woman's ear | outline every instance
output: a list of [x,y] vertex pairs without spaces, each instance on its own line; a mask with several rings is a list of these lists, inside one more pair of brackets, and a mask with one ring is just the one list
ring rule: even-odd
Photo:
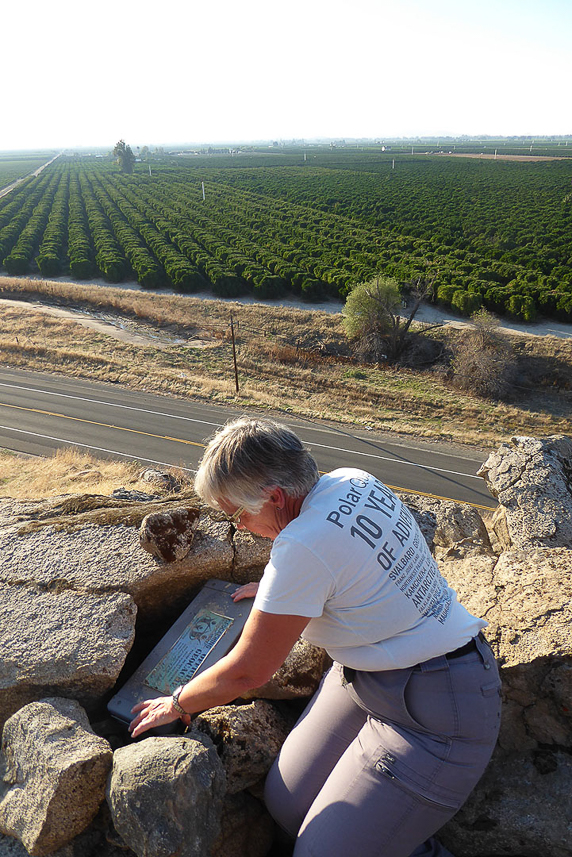
[[283,509],[286,503],[286,498],[284,490],[280,486],[275,486],[267,490],[269,491],[268,496],[270,503],[278,509]]

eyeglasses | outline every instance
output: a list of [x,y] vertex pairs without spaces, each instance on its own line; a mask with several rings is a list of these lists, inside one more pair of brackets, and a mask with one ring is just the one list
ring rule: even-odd
[[240,506],[233,514],[228,516],[229,521],[235,524],[240,524],[240,517],[244,514],[246,510],[246,506]]

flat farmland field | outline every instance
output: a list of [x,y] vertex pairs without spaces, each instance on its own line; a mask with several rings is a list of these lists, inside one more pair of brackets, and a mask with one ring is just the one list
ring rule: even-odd
[[0,191],[14,181],[27,175],[36,170],[43,164],[52,158],[54,153],[33,153],[29,154],[17,153],[0,153]]
[[85,281],[102,277],[111,284],[135,278],[146,289],[168,287],[181,294],[210,289],[216,297],[235,297],[248,292],[264,300],[291,293],[311,303],[329,296],[344,299],[354,285],[377,275],[395,277],[404,293],[420,282],[429,283],[433,301],[467,316],[481,308],[528,322],[540,316],[572,321],[572,159],[561,144],[539,148],[505,146],[497,159],[489,143],[486,157],[451,157],[458,154],[479,155],[474,151],[409,152],[399,147],[254,149],[168,155],[137,162],[131,174],[123,173],[110,158],[62,157],[0,199],[0,262],[8,275],[68,276]]

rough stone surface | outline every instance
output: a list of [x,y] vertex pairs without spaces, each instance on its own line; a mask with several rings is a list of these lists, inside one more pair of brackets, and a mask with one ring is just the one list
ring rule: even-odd
[[417,524],[430,549],[432,549],[437,525],[437,510],[439,501],[426,498],[405,492],[396,492],[403,503],[410,509]]
[[47,695],[55,694],[75,697],[88,707],[100,701],[102,695],[114,686],[134,638],[136,607],[130,596],[121,593],[93,594],[66,589],[62,583],[62,591],[58,591],[58,583],[55,579],[51,588],[43,590],[29,586],[0,584],[0,724],[27,703]]
[[494,552],[498,554],[511,548],[511,539],[507,521],[506,510],[504,506],[498,505],[494,512],[490,524],[490,532],[491,542]]
[[205,857],[221,830],[220,820],[225,789],[225,777],[222,764],[211,742],[206,736],[198,734],[192,737],[151,737],[133,745],[119,749],[114,754],[112,774],[109,781],[107,798],[115,828],[129,847],[140,857]]
[[[127,846],[113,827],[108,806],[105,800],[93,822],[81,833],[69,843],[51,853],[50,857],[136,857],[135,853]],[[29,851],[16,839],[0,834],[0,857],[29,857]]]
[[509,444],[504,444],[495,452],[490,455],[479,471],[486,480],[490,491],[505,509],[506,527],[512,546],[518,548],[531,546],[572,547],[572,439],[564,436],[553,436],[547,438],[513,437]]
[[112,491],[111,495],[113,498],[125,501],[144,502],[150,502],[159,499],[160,495],[147,493],[135,490],[128,489],[121,487]]
[[[235,558],[234,563],[237,582],[242,582],[241,576],[246,572],[245,583],[251,580],[260,579],[263,570],[269,559],[272,543],[270,539],[260,537],[243,530],[236,530],[234,536],[233,543],[235,551]],[[256,577],[251,574],[255,568],[260,572]]]
[[294,646],[282,666],[266,684],[243,694],[244,699],[262,698],[267,699],[293,699],[311,696],[316,690],[324,672],[331,664],[331,660],[325,650],[300,639]]
[[233,794],[248,788],[266,775],[288,733],[290,725],[271,703],[264,700],[257,700],[247,705],[215,707],[198,716],[193,722],[193,734],[204,733],[210,737],[216,746],[225,769],[227,780],[227,793]]
[[[400,498],[411,510],[430,548],[447,548],[451,555],[461,557],[469,554],[488,553],[492,552],[490,540],[486,526],[477,510],[470,506],[449,501],[422,497],[404,493],[399,493]],[[440,556],[444,551],[438,551]]]
[[438,838],[457,857],[488,857],[492,855],[512,855],[516,857],[572,857],[572,757],[560,752],[539,752],[534,755],[512,754],[508,758],[497,752],[484,776],[466,803],[457,814],[438,834]]
[[542,744],[555,744],[572,748],[572,575],[572,551],[562,548],[537,548],[527,551],[507,551],[496,560],[490,557],[469,558],[462,561],[441,563],[441,569],[467,608],[490,622],[486,634],[501,665],[504,701],[500,743],[505,749],[535,748]]
[[153,468],[149,468],[141,472],[140,477],[141,480],[159,486],[163,491],[170,492],[180,491],[181,487],[181,483],[173,474]]
[[227,795],[224,801],[221,820],[221,833],[212,847],[210,857],[266,857],[272,845],[274,836],[274,822],[262,803],[246,792],[233,795]]
[[[18,531],[29,518],[20,506],[19,522],[11,518],[0,529],[0,584],[34,585],[47,590],[66,588],[95,593],[122,591],[132,596],[139,610],[139,619],[142,624],[159,622],[163,615],[191,599],[197,587],[215,576],[236,583],[234,573],[234,553],[230,523],[212,520],[208,515],[201,516],[190,553],[182,560],[170,563],[160,563],[140,547],[138,530],[133,526],[116,525],[108,526],[89,524],[68,530],[49,525],[23,535]],[[0,499],[0,511],[6,502]]]
[[69,842],[90,824],[105,796],[105,788],[112,757],[110,745],[92,732],[87,716],[79,704],[72,700],[52,698],[27,705],[8,720],[4,727],[2,743],[3,785],[0,794],[0,830],[19,839],[32,856],[49,854]]
[[163,512],[151,513],[143,519],[140,529],[140,541],[141,547],[163,562],[171,562],[184,559],[191,549],[200,514],[199,510],[195,508],[182,508]]
[[487,529],[483,520],[477,510],[469,506],[450,502],[442,501],[437,514],[437,527],[434,540],[435,544],[441,547],[463,550],[463,554],[490,553],[492,549]]

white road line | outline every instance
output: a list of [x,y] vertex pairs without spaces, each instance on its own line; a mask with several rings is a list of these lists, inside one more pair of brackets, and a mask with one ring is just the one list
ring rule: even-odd
[[191,418],[134,406],[130,406],[101,400],[96,400],[85,397],[70,394],[66,394],[34,388],[0,382],[0,387],[5,387],[59,397],[80,401],[88,402],[92,404],[98,404],[133,411],[171,418],[216,427],[220,427],[222,423],[213,423],[203,420]]
[[[224,424],[201,419],[192,418],[135,406],[131,406],[100,400],[96,400],[71,394],[66,394],[18,385],[0,382],[0,387],[4,387],[60,397],[80,401],[142,413],[174,419],[217,428]],[[429,470],[436,472],[476,479],[482,478],[472,474],[419,464],[407,461],[401,461],[397,458],[382,456],[369,452],[360,452],[342,447],[323,444],[307,441],[312,446],[338,451],[343,454],[353,454],[398,464],[402,464]],[[317,426],[305,427],[300,425],[300,429],[331,434],[336,432],[330,429]],[[451,458],[461,458],[452,454],[431,450],[432,455],[445,455]],[[361,441],[365,443],[371,443],[371,441],[353,436],[355,440]],[[479,464],[479,460],[473,459]]]
[[353,455],[357,455],[379,460],[386,461],[400,465],[412,466],[433,472],[453,475],[476,479],[482,482],[482,477],[467,473],[440,468],[408,461],[404,461],[394,458],[379,455],[369,452],[361,452],[318,443],[314,443],[310,446],[334,450]]
[[117,451],[90,445],[76,441],[41,434],[5,426],[0,425],[0,429],[11,431],[37,438],[47,439],[66,444],[106,453],[130,459],[134,461],[138,461],[156,464],[168,467],[173,467],[192,473],[196,473],[196,469],[187,468],[169,463],[127,454]]

